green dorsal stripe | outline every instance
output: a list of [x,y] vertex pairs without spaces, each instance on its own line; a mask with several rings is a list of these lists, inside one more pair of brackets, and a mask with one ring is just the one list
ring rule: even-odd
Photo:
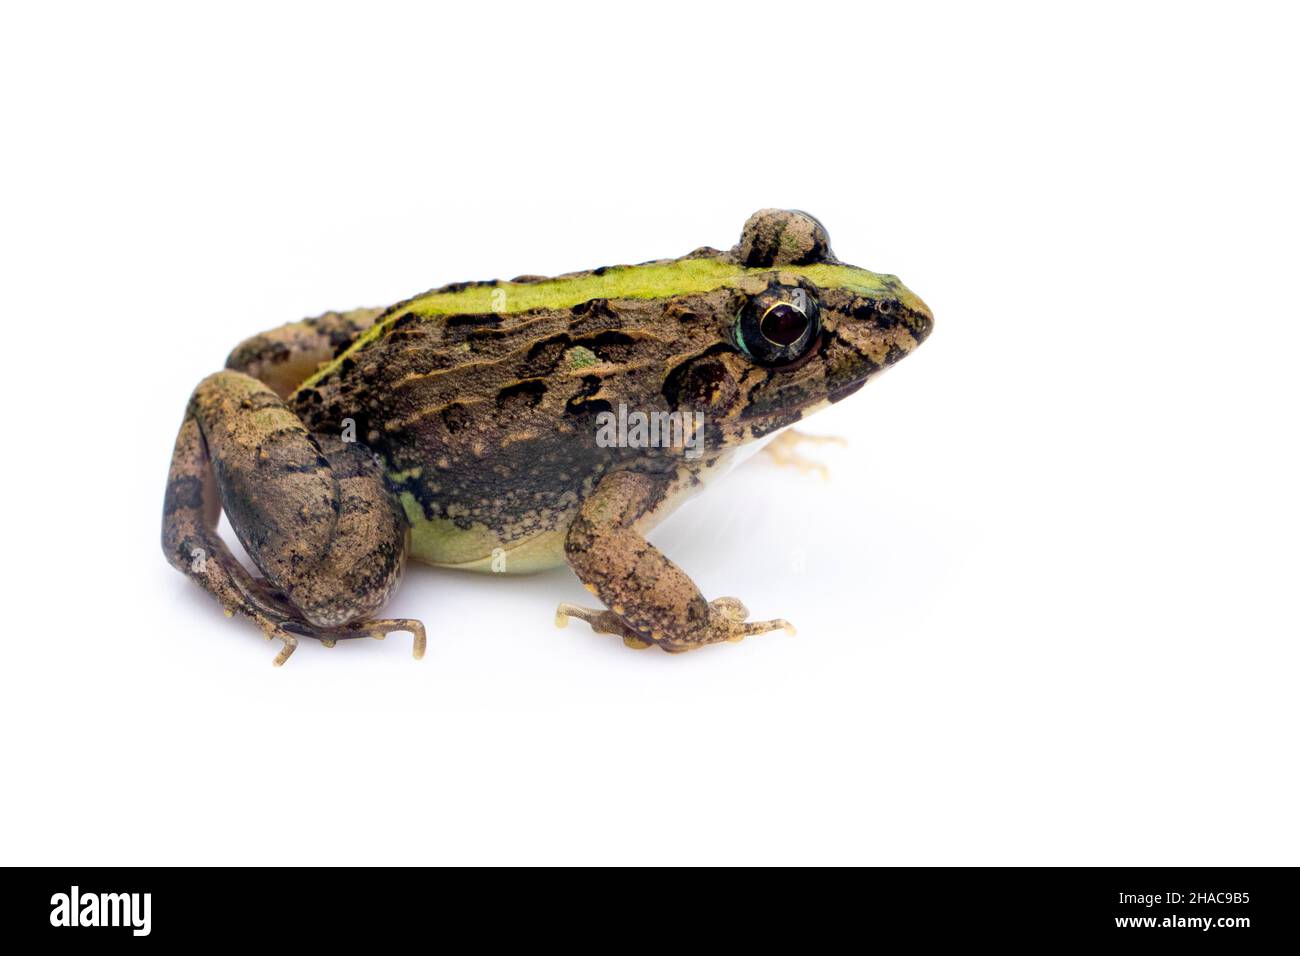
[[528,283],[502,282],[490,285],[475,285],[452,291],[435,291],[419,296],[389,311],[385,318],[364,332],[348,349],[305,381],[300,388],[310,387],[334,370],[344,358],[382,336],[393,322],[409,312],[424,316],[495,313],[509,314],[541,309],[565,309],[593,299],[656,299],[703,293],[734,284],[746,276],[778,271],[802,275],[821,288],[846,288],[864,295],[907,295],[895,278],[846,265],[819,264],[768,268],[746,268],[725,260],[703,258],[670,260],[639,265],[607,267],[600,275],[589,273]]

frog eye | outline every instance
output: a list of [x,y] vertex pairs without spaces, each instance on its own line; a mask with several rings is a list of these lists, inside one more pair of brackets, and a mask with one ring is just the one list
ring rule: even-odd
[[820,310],[816,297],[803,287],[773,286],[747,302],[737,316],[735,327],[735,342],[744,353],[761,365],[776,367],[790,364],[802,358],[820,337]]

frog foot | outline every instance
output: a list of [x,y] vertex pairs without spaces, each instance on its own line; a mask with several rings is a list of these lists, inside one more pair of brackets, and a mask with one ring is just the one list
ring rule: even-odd
[[621,636],[626,646],[638,650],[650,648],[651,643],[625,624],[618,616],[611,611],[602,609],[592,609],[569,603],[560,603],[556,609],[555,623],[558,628],[566,628],[571,617],[587,622],[595,633],[612,634]]
[[[240,590],[249,605],[247,612],[262,630],[267,640],[278,639],[283,643],[281,649],[273,661],[273,666],[280,667],[295,653],[301,636],[318,640],[325,648],[332,648],[341,640],[369,637],[381,640],[394,631],[406,631],[413,635],[413,657],[418,660],[423,658],[427,645],[427,633],[421,621],[414,619],[378,619],[358,621],[338,626],[315,625],[305,620],[284,594],[262,578],[252,578],[239,584]],[[233,610],[226,609],[227,616],[233,616]]]
[[370,637],[382,641],[390,632],[404,631],[413,635],[413,656],[417,661],[423,658],[427,645],[427,632],[421,621],[414,619],[376,619],[359,621],[336,627],[317,626],[302,620],[295,619],[281,624],[279,628],[283,633],[272,635],[285,641],[285,646],[273,663],[278,667],[292,654],[297,642],[293,635],[308,637],[318,640],[325,648],[333,648],[339,640],[346,640]]
[[668,639],[659,644],[663,649],[672,653],[679,653],[722,641],[739,643],[749,636],[771,632],[779,629],[793,637],[797,631],[791,623],[783,619],[774,619],[766,621],[747,622],[749,611],[742,601],[734,597],[721,597],[709,602],[709,622],[703,634],[697,638],[693,635],[684,639]]
[[558,605],[555,618],[557,627],[566,627],[570,617],[586,621],[594,632],[619,635],[626,646],[639,650],[655,645],[670,653],[680,653],[712,644],[724,642],[738,643],[746,637],[780,629],[791,635],[795,635],[795,627],[783,619],[747,623],[748,611],[742,602],[732,597],[723,597],[709,602],[709,621],[699,633],[680,638],[652,634],[648,636],[631,628],[614,611],[587,608],[567,603]]
[[763,452],[779,465],[793,467],[802,472],[816,472],[825,480],[829,480],[829,471],[826,465],[804,457],[793,450],[800,444],[830,444],[842,446],[847,445],[847,440],[842,437],[811,434],[788,428],[779,433],[762,448]]
[[404,631],[410,633],[413,639],[412,655],[415,660],[419,660],[424,657],[427,644],[427,637],[426,630],[422,622],[416,619],[383,619],[362,622],[356,626],[366,631],[374,639],[382,640],[390,633],[396,631]]
[[[278,639],[282,641],[282,647],[273,661],[273,666],[280,667],[292,656],[298,645],[298,638],[286,629],[289,623],[289,618],[269,612],[264,609],[252,610],[249,615],[262,631],[267,640]],[[228,608],[224,612],[228,618],[234,615],[234,611]]]

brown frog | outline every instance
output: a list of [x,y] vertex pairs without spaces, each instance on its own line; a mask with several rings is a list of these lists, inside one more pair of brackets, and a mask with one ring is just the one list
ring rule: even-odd
[[[168,561],[218,598],[228,614],[244,614],[284,645],[274,663],[282,664],[305,636],[325,643],[404,630],[414,634],[417,659],[425,648],[420,621],[375,618],[397,585],[406,557],[468,570],[525,573],[567,562],[607,610],[560,605],[557,623],[575,616],[637,648],[655,645],[674,653],[790,626],[783,620],[753,622],[735,597],[707,601],[686,574],[645,539],[648,529],[725,465],[733,452],[854,393],[867,379],[911,352],[931,331],[933,319],[926,305],[894,278],[838,262],[820,221],[801,211],[764,209],[746,221],[739,244],[727,253],[704,247],[683,257],[558,276],[447,285],[389,307],[324,314],[256,336],[235,347],[223,370],[201,381],[191,397],[175,445],[164,507],[162,542]],[[215,531],[221,509],[261,574],[253,575],[234,559]]]

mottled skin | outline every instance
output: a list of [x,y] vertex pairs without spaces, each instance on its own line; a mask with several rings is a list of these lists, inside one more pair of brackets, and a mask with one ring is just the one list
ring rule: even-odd
[[[560,607],[559,623],[574,615],[634,646],[680,651],[789,625],[782,621],[745,623],[745,607],[732,597],[707,602],[685,573],[645,540],[644,533],[681,498],[722,466],[731,451],[848,395],[917,346],[933,326],[928,308],[896,280],[837,262],[822,224],[798,211],[762,210],[747,221],[739,245],[726,254],[706,247],[680,259],[560,276],[446,286],[390,307],[326,314],[248,339],[194,392],[176,442],[163,522],[163,548],[172,563],[214,594],[229,612],[244,614],[285,643],[281,663],[303,635],[326,641],[413,629],[421,652],[424,632],[418,622],[372,620],[397,584],[406,554],[428,562],[477,570],[528,571],[566,561],[609,610]],[[693,458],[684,447],[603,447],[596,441],[599,415],[623,407],[631,411],[703,413],[703,453]],[[788,355],[753,324],[775,302],[805,335]],[[222,507],[263,577],[253,577],[235,562],[213,531]]]

